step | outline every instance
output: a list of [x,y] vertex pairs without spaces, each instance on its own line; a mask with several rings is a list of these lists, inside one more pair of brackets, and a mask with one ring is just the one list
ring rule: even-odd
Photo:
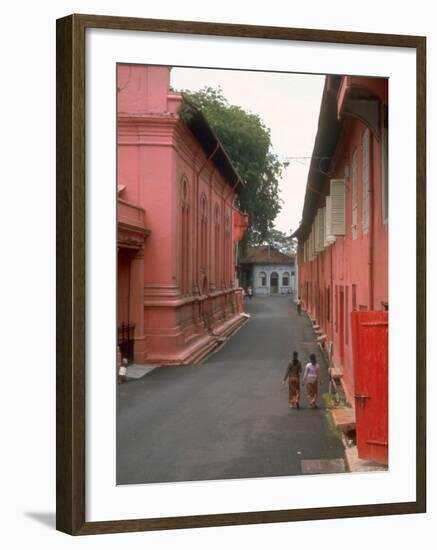
[[373,461],[359,458],[358,454],[358,450],[356,446],[353,446],[345,449],[345,456],[347,467],[350,472],[362,472],[381,471],[385,471],[388,469],[386,465],[380,464]]
[[336,427],[345,433],[355,430],[356,426],[356,422],[355,413],[352,408],[338,408],[332,410],[331,413]]

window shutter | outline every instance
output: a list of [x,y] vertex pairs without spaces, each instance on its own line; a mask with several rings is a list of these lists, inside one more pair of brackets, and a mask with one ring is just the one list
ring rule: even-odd
[[357,239],[357,229],[358,221],[357,217],[358,203],[358,163],[357,150],[355,150],[352,159],[352,239]]
[[313,261],[315,256],[314,255],[314,223],[313,221],[309,238],[309,261]]
[[312,231],[312,259],[313,261],[316,257],[316,234],[315,221],[313,222]]
[[319,216],[319,251],[323,251],[324,247],[325,237],[325,208],[321,208],[318,210]]
[[320,216],[319,211],[317,211],[314,221],[314,235],[315,247],[315,251],[316,255],[320,250],[319,241],[319,236]]
[[370,130],[366,129],[362,137],[362,227],[363,233],[366,233],[368,229],[368,199],[369,177],[369,131]]
[[381,137],[381,144],[382,166],[382,217],[383,223],[387,223],[388,219],[388,108],[386,104],[383,108],[382,118]]
[[331,226],[331,211],[332,213],[331,204],[331,196],[326,196],[325,219],[325,223],[324,246],[327,247],[335,242],[335,237],[332,233]]
[[331,229],[332,235],[345,235],[345,179],[334,179],[330,181],[331,194]]
[[311,226],[311,230],[309,234],[308,241],[308,261],[312,261],[313,259],[312,253],[313,235],[313,231]]
[[315,222],[313,222],[312,231],[312,259],[313,261],[316,257],[316,235],[315,226]]

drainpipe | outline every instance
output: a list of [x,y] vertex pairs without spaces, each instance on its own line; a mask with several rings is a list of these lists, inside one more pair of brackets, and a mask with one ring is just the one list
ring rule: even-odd
[[369,131],[369,168],[368,199],[368,229],[369,233],[368,238],[369,242],[368,259],[369,294],[369,310],[374,311],[374,203],[373,180],[373,133]]
[[333,261],[333,244],[331,244],[330,249],[331,249],[330,254],[330,276],[331,280],[330,291],[330,320],[331,328],[330,326],[331,332],[331,359],[333,354],[332,352],[334,341],[334,336],[335,332],[334,327],[334,292]]

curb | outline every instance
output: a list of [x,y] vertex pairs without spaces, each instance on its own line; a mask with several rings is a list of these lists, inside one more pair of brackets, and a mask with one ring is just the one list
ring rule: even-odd
[[218,343],[204,358],[199,361],[196,365],[201,365],[211,357],[221,350],[223,346],[225,346],[232,337],[244,326],[245,326],[250,319],[251,318],[249,314],[244,314],[244,321],[240,324],[233,330],[221,341],[218,338]]
[[346,466],[348,471],[352,473],[377,472],[388,472],[388,466],[370,460],[362,459],[358,458],[358,449],[356,445],[352,445],[352,446],[348,444],[345,436],[343,436],[343,443],[345,450],[345,460]]

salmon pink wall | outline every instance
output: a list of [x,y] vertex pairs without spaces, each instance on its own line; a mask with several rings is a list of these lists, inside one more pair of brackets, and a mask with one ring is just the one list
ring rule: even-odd
[[[388,223],[383,218],[382,136],[370,132],[370,166],[369,220],[367,233],[362,230],[362,137],[367,127],[361,120],[350,116],[344,119],[341,134],[335,150],[330,179],[346,179],[346,204],[345,211],[346,235],[337,237],[334,244],[326,248],[311,262],[303,263],[303,241],[299,243],[299,284],[300,294],[304,305],[321,326],[327,336],[327,341],[333,344],[333,358],[335,365],[343,372],[343,384],[349,401],[354,404],[353,393],[354,383],[351,324],[351,313],[353,309],[381,310],[388,304]],[[357,239],[352,239],[352,156],[356,149],[358,153],[358,178]],[[382,107],[387,101],[387,82],[382,79],[358,79],[361,86],[368,84],[369,90],[378,95]],[[327,177],[325,193],[329,193],[329,181]],[[319,207],[324,206],[324,199],[320,202]],[[342,86],[338,97],[342,98]]]
[[[241,238],[241,213],[233,206],[236,196],[233,182],[227,181],[186,124],[178,115],[178,108],[183,100],[181,95],[169,90],[170,72],[169,67],[155,67],[136,65],[118,65],[118,185],[122,199],[144,209],[149,233],[144,242],[142,280],[130,278],[130,285],[138,290],[143,311],[144,334],[147,344],[146,361],[160,363],[189,363],[197,360],[214,347],[222,336],[230,332],[243,321],[241,293],[236,287],[235,272],[235,242]],[[119,302],[123,300],[126,265],[119,263]],[[123,311],[123,304],[118,308]]]

